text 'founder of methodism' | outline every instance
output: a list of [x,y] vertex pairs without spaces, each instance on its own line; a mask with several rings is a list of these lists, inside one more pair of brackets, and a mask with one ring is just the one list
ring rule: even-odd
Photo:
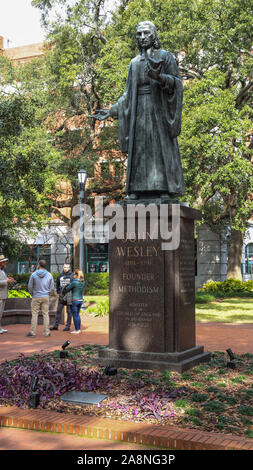
[[149,196],[156,196],[164,198],[184,195],[184,182],[177,138],[181,130],[182,94],[182,83],[178,68],[171,52],[161,49],[156,29],[153,23],[145,21],[138,24],[136,35],[140,54],[131,60],[129,68],[125,91],[116,104],[108,110],[98,110],[94,118],[101,120],[110,117],[118,119],[121,150],[128,153],[128,160],[126,186],[128,198],[132,199],[145,198]]

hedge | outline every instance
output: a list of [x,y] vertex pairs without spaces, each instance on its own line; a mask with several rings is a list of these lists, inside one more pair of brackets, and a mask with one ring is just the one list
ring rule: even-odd
[[243,281],[236,279],[231,278],[221,282],[217,281],[217,282],[211,280],[204,284],[202,288],[198,289],[198,292],[206,294],[208,293],[216,297],[230,297],[234,296],[247,297],[253,297],[253,280]]

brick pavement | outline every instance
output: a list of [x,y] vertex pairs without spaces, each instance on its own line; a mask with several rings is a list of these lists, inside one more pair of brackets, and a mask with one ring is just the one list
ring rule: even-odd
[[[87,438],[93,437],[96,441],[97,449],[103,449],[103,443],[108,441],[113,442],[129,443],[148,446],[154,446],[172,449],[205,450],[225,449],[244,450],[253,450],[253,440],[237,436],[191,430],[170,426],[162,426],[118,421],[87,416],[65,415],[38,409],[34,410],[22,410],[11,407],[0,407],[0,427],[13,427],[29,430],[40,430],[41,448],[43,448],[43,435],[47,437],[47,432],[68,433]],[[87,317],[84,321],[85,328],[81,335],[72,335],[68,332],[62,332],[63,326],[57,331],[52,331],[50,338],[43,337],[43,327],[39,325],[36,338],[27,338],[26,334],[29,330],[29,325],[7,325],[8,333],[0,335],[0,361],[9,360],[17,357],[21,353],[29,355],[42,351],[51,351],[60,348],[65,340],[70,339],[72,347],[84,344],[97,344],[104,345],[108,344],[108,318],[93,318]],[[253,353],[253,324],[197,323],[196,328],[197,345],[204,345],[206,351],[225,350],[229,347],[236,353]]]
[[152,450],[151,446],[145,446],[134,443],[126,443],[122,441],[118,441],[118,442],[105,439],[101,440],[94,439],[78,435],[47,432],[41,432],[24,429],[8,427],[0,427],[0,450],[11,451],[16,450],[20,450],[24,451],[29,450],[53,450],[55,451],[68,450],[72,451],[79,450],[93,451],[98,450],[115,451],[125,450],[129,451]]
[[[248,439],[230,434],[221,434],[181,428],[176,426],[161,426],[143,423],[137,423],[120,421],[111,419],[104,419],[85,415],[81,416],[72,414],[63,415],[53,411],[36,409],[34,410],[26,410],[13,407],[2,407],[0,409],[0,427],[13,427],[33,431],[35,430],[39,431],[50,432],[68,434],[96,439],[99,444],[98,448],[102,448],[104,440],[108,441],[125,443],[127,448],[128,443],[161,448],[184,450],[253,450],[253,443],[252,439]],[[41,447],[43,444],[43,436],[41,433]]]
[[[51,336],[47,338],[43,336],[43,326],[39,325],[37,329],[37,336],[33,338],[25,337],[29,329],[29,325],[7,325],[8,333],[0,335],[0,361],[14,359],[21,353],[29,355],[42,351],[52,351],[56,349],[61,349],[61,346],[68,338],[71,342],[71,346],[76,346],[86,344],[98,344],[103,346],[107,345],[109,341],[108,336],[109,327],[108,317],[100,318],[85,316],[82,325],[83,329],[81,335],[73,335],[69,332],[63,332],[63,325],[60,325],[59,330],[51,332]],[[213,351],[217,350],[224,351],[230,347],[235,353],[253,353],[253,323],[249,324],[237,324],[211,323],[197,322],[196,327],[196,344],[204,347],[206,351]]]

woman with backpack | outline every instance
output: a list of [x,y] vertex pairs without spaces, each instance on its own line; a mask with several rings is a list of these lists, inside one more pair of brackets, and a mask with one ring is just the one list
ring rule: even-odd
[[84,288],[85,286],[84,275],[82,271],[78,269],[74,269],[74,278],[72,282],[64,288],[63,292],[64,294],[72,290],[72,314],[75,328],[76,329],[70,333],[80,334],[81,330],[81,325],[80,310],[83,303]]

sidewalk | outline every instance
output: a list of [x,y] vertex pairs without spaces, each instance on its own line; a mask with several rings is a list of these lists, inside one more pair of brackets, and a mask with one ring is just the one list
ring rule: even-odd
[[[73,435],[96,439],[97,449],[103,449],[105,444],[104,440],[111,441],[111,450],[117,442],[124,444],[126,450],[130,444],[134,444],[154,447],[181,450],[253,450],[253,440],[229,434],[222,434],[192,429],[184,429],[177,426],[171,426],[167,425],[163,426],[125,421],[121,421],[110,419],[106,419],[85,415],[80,416],[69,413],[64,415],[56,412],[38,409],[30,409],[26,410],[13,407],[0,407],[0,434],[1,432],[1,427],[12,427],[30,430],[30,432],[41,431],[40,436],[40,449],[47,449],[46,444],[48,435],[47,432],[53,432]],[[30,443],[26,441],[26,448],[32,450]],[[1,433],[0,436],[0,449],[5,450],[1,445]],[[62,443],[61,449],[64,450],[64,444]]]
[[63,450],[69,450],[73,451],[78,450],[86,450],[90,451],[103,450],[109,451],[114,450],[118,451],[123,450],[135,451],[138,450],[150,450],[152,446],[145,446],[133,443],[116,442],[106,439],[102,440],[92,439],[88,437],[59,433],[58,434],[41,432],[23,429],[6,427],[0,427],[0,450],[50,450],[56,451]]
[[[0,450],[19,449],[21,445],[30,450],[35,449],[39,450],[52,448],[63,450],[68,448],[75,449],[80,445],[82,449],[90,443],[86,440],[92,437],[92,441],[87,449],[122,449],[127,450],[152,448],[152,446],[171,449],[204,450],[223,450],[227,449],[242,450],[253,450],[253,440],[231,435],[204,432],[196,430],[181,429],[176,426],[162,426],[119,421],[88,416],[79,416],[70,414],[62,415],[58,413],[37,409],[24,410],[13,407],[0,407]],[[58,331],[52,331],[50,337],[43,337],[43,326],[38,326],[36,338],[25,337],[31,325],[7,325],[8,333],[0,334],[0,362],[16,358],[21,353],[27,355],[61,349],[61,346],[67,339],[71,341],[71,347],[86,344],[96,344],[104,346],[108,344],[108,318],[96,318],[87,316],[82,323],[84,329],[80,335],[73,335],[69,332],[63,332],[64,325],[60,326]],[[253,353],[253,324],[196,323],[196,345],[203,345],[206,351],[224,351],[230,347],[234,353]],[[54,441],[49,436],[48,432],[60,433]],[[24,440],[20,441],[18,436],[24,436],[24,433],[29,433],[29,437]],[[71,444],[74,434],[78,440]],[[49,447],[49,439],[53,444]]]
[[[109,345],[109,322],[108,317],[98,318],[86,315],[82,321],[82,333],[78,335],[71,334],[70,332],[63,332],[64,325],[60,325],[57,331],[53,330],[50,337],[44,337],[43,332],[43,326],[39,325],[37,329],[37,334],[34,338],[26,336],[30,329],[30,325],[7,325],[8,333],[0,334],[0,362],[17,358],[20,353],[27,355],[31,355],[35,353],[40,353],[42,350],[48,352],[56,349],[60,350],[63,343],[67,340],[71,341],[71,346],[77,346],[85,344],[97,344],[103,346]],[[237,324],[209,323],[197,322],[196,327],[196,344],[200,346],[204,346],[205,351],[225,351],[230,347],[234,353],[242,354],[247,352],[253,354],[253,323],[249,324]]]

